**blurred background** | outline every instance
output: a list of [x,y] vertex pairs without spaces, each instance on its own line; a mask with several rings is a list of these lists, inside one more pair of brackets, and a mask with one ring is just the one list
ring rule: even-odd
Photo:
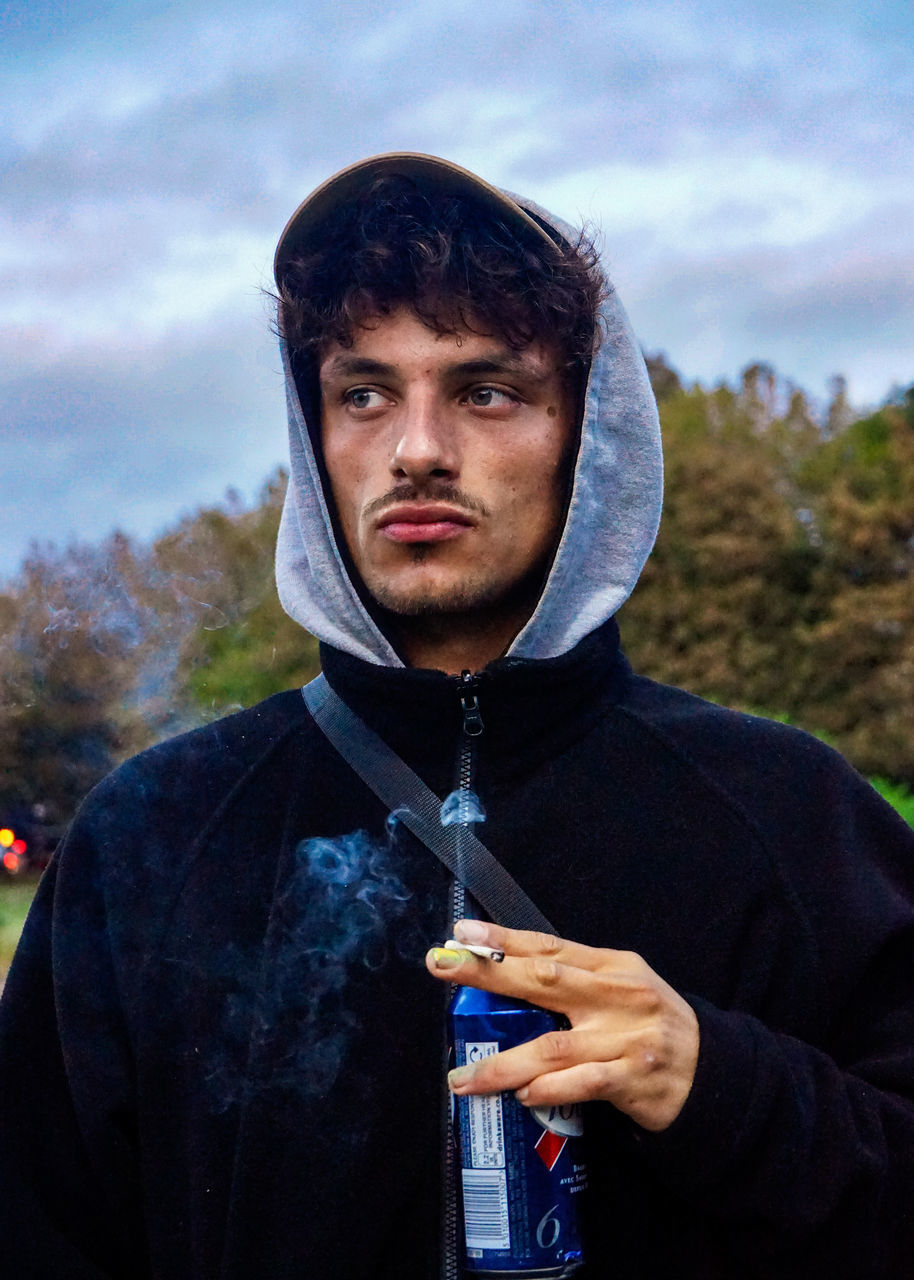
[[[13,0],[0,8],[0,476],[0,854],[9,902],[46,859],[81,794],[118,760],[160,737],[300,681],[315,669],[314,644],[282,616],[273,593],[270,556],[284,482],[285,414],[268,297],[272,252],[282,225],[306,192],[338,168],[373,152],[406,149],[442,154],[595,230],[649,362],[667,437],[668,503],[657,552],[620,622],[635,666],[719,700],[790,719],[832,740],[906,812],[914,779],[914,190],[914,8],[905,0],[848,1],[648,0],[371,3],[158,3]],[[0,938],[17,927],[7,904]]]

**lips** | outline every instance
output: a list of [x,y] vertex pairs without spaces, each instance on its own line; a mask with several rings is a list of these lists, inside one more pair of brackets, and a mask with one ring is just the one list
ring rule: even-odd
[[390,508],[377,521],[376,528],[382,536],[394,542],[407,543],[423,542],[428,543],[445,541],[458,537],[475,523],[465,511],[442,504],[422,504],[402,503]]

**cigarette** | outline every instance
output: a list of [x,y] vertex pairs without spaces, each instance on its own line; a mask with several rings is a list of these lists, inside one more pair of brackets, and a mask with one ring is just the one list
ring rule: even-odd
[[449,939],[444,944],[445,948],[452,950],[461,950],[466,951],[474,955],[500,964],[505,959],[505,951],[480,945],[470,944],[454,939]]

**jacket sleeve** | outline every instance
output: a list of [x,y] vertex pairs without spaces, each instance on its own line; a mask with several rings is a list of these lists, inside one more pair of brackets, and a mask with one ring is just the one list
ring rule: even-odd
[[850,768],[829,753],[802,774],[808,803],[787,805],[768,825],[775,860],[799,906],[814,944],[813,972],[796,972],[796,983],[812,985],[826,1031],[818,1044],[771,1028],[747,1012],[719,1009],[703,999],[693,999],[701,1031],[700,1059],[692,1092],[676,1122],[665,1133],[636,1135],[639,1152],[665,1184],[722,1227],[744,1256],[747,1276],[894,1280],[912,1273],[914,1254],[914,833]]
[[0,1002],[0,1207],[4,1273],[25,1280],[94,1280],[145,1275],[141,1239],[130,1045],[120,1014],[108,943],[105,906],[87,818],[78,819],[42,879]]

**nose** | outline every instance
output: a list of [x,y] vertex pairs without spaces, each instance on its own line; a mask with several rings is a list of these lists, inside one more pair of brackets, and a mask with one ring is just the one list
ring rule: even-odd
[[395,479],[419,483],[428,478],[454,480],[459,472],[459,463],[457,441],[447,419],[447,409],[436,396],[421,393],[410,398],[404,406],[390,465],[391,472]]

